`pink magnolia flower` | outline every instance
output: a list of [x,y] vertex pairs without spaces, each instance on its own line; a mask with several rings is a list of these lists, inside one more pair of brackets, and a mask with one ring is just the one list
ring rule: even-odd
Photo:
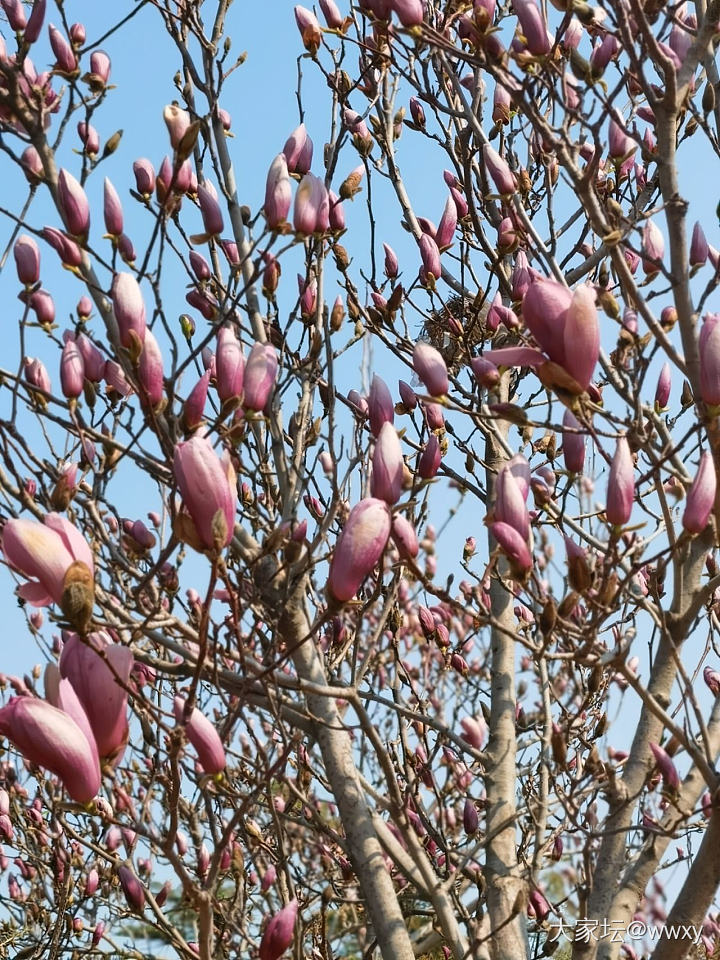
[[250,352],[244,374],[244,388],[243,405],[246,410],[261,411],[265,409],[276,381],[278,366],[278,359],[277,352],[271,344],[258,342],[254,344]]
[[512,566],[521,574],[528,572],[532,567],[533,562],[528,544],[518,531],[513,527],[506,523],[500,521],[491,524],[490,529],[493,536],[510,561]]
[[259,960],[279,960],[291,944],[293,939],[294,928],[299,907],[298,900],[294,899],[271,918],[263,934],[259,952]]
[[413,350],[413,369],[423,383],[430,394],[436,398],[447,394],[449,386],[447,367],[443,358],[439,351],[429,344],[418,340]]
[[146,329],[146,310],[140,286],[132,273],[122,272],[115,275],[111,292],[114,312],[118,325],[120,340],[123,347],[139,352],[139,348],[144,341]]
[[13,250],[18,278],[20,282],[27,286],[32,286],[39,281],[40,273],[40,253],[37,244],[33,238],[26,234],[21,234],[15,242]]
[[351,599],[378,562],[386,546],[391,531],[391,512],[386,502],[375,498],[367,498],[362,500],[352,509],[339,537],[332,558],[328,580],[328,586],[331,593],[338,601],[345,602]]
[[215,360],[216,364],[216,386],[219,398],[223,401],[239,399],[243,391],[245,368],[245,359],[241,344],[232,326],[223,326],[218,332]]
[[104,218],[106,230],[109,235],[116,237],[122,235],[124,222],[122,206],[119,195],[111,181],[106,177],[104,181]]
[[382,426],[388,421],[391,425],[394,421],[394,406],[390,392],[384,380],[377,375],[373,375],[368,400],[368,411],[372,435],[378,438]]
[[82,394],[84,383],[84,362],[76,342],[69,338],[65,343],[61,354],[60,373],[61,388],[64,396],[68,399],[74,400]]
[[301,123],[292,133],[284,145],[282,153],[286,160],[287,166],[287,172],[303,176],[309,172],[312,164],[313,150],[313,143],[307,132],[305,124]]
[[49,513],[42,523],[21,518],[9,520],[2,531],[2,551],[8,564],[30,580],[19,587],[18,594],[33,606],[45,606],[62,603],[66,575],[72,564],[78,561],[84,564],[94,577],[94,564],[91,550],[81,533],[64,517],[56,513]]
[[396,430],[391,422],[385,422],[379,432],[372,459],[371,492],[373,497],[384,500],[391,505],[398,501],[402,492],[403,474],[403,461],[401,444]]
[[174,698],[174,714],[177,725],[184,725],[186,736],[197,752],[199,761],[205,773],[212,775],[220,773],[226,767],[226,755],[220,736],[211,721],[197,708],[193,708],[187,721],[185,721],[185,699],[179,695]]
[[534,56],[543,56],[549,53],[552,43],[544,17],[535,0],[513,0],[513,9],[518,18],[522,32],[525,38],[527,48]]
[[85,236],[89,232],[90,220],[90,212],[89,203],[84,190],[78,181],[66,169],[61,169],[58,176],[58,197],[63,219],[70,234],[79,237]]
[[609,522],[614,525],[621,526],[627,523],[631,515],[635,492],[634,481],[634,467],[633,458],[626,436],[621,436],[618,440],[615,454],[612,461],[608,481],[606,515]]
[[66,634],[58,666],[61,677],[69,680],[86,714],[95,739],[100,757],[112,759],[116,764],[121,759],[128,737],[127,703],[128,699],[127,687],[135,660],[130,650],[121,644],[111,643],[103,633],[92,633],[85,642],[75,633]]
[[517,181],[508,164],[500,155],[497,151],[488,144],[483,145],[483,157],[487,171],[499,193],[505,196],[513,194],[517,187]]
[[90,742],[76,722],[66,713],[43,700],[28,696],[12,698],[0,711],[0,732],[11,741],[29,762],[44,767],[61,779],[72,799],[80,803],[87,803],[95,797],[100,787],[101,777],[98,755],[94,742]]
[[708,314],[704,316],[699,338],[700,376],[700,390],[701,396],[705,403],[713,407],[720,405],[720,314]]
[[196,435],[189,440],[176,445],[173,464],[174,474],[186,509],[192,524],[191,533],[197,538],[191,545],[201,548],[220,550],[229,544],[233,536],[237,498],[235,473],[226,451],[222,460],[216,455],[209,438]]
[[401,513],[395,513],[392,518],[391,533],[391,537],[397,549],[400,559],[409,561],[417,557],[419,550],[419,544],[417,534],[415,528],[409,520]]
[[141,388],[141,394],[152,409],[157,409],[160,405],[164,396],[163,363],[162,354],[158,342],[149,328],[145,332],[144,341],[138,364],[138,378]]
[[572,473],[582,473],[584,468],[586,442],[585,437],[582,433],[576,431],[581,431],[581,425],[570,409],[566,409],[563,420],[563,455],[566,469]]
[[292,195],[287,163],[285,155],[281,153],[272,161],[267,177],[264,210],[268,225],[271,229],[276,229],[286,222],[292,201]]

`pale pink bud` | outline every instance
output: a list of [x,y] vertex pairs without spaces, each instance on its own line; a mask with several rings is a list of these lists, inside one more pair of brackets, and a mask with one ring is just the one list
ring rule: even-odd
[[475,717],[470,716],[461,718],[461,726],[463,730],[462,737],[473,747],[477,750],[481,750],[485,741],[487,733],[487,725],[482,717]]
[[90,209],[86,194],[79,182],[66,169],[61,169],[58,176],[58,197],[63,219],[70,234],[79,237],[85,236],[89,232],[90,220]]
[[418,341],[413,350],[413,369],[431,395],[438,397],[447,394],[449,386],[447,367],[441,354],[428,343]]
[[21,159],[21,164],[27,179],[31,182],[36,182],[40,180],[44,177],[44,172],[41,158],[35,147],[28,146],[22,154]]
[[48,29],[50,42],[51,47],[56,59],[55,68],[60,73],[71,75],[77,71],[77,61],[74,50],[63,35],[54,25],[50,24]]
[[346,225],[344,209],[344,205],[339,198],[332,190],[328,191],[329,205],[329,229],[336,233],[344,230]]
[[96,129],[91,125],[84,121],[80,121],[77,126],[78,135],[83,145],[85,153],[92,157],[98,154],[100,145],[99,135]]
[[402,513],[397,513],[392,516],[391,536],[399,555],[402,560],[410,561],[417,557],[419,550],[419,545],[416,531],[411,522]]
[[584,434],[576,431],[581,431],[581,425],[570,409],[566,409],[563,420],[563,455],[566,469],[571,473],[582,473],[584,467],[586,442]]
[[329,230],[329,195],[322,179],[307,173],[303,178],[296,193],[294,209],[294,227],[297,232],[305,236],[309,236],[316,232],[323,232]]
[[206,774],[213,775],[219,773],[225,768],[226,762],[225,752],[221,739],[214,726],[210,721],[199,709],[195,708],[190,712],[189,718],[185,721],[185,699],[177,695],[174,700],[174,712],[176,723],[183,725],[188,739],[195,749],[200,763]]
[[423,479],[431,479],[437,474],[442,458],[442,453],[437,436],[433,434],[430,437],[418,461],[417,473]]
[[39,289],[31,294],[28,302],[30,307],[35,313],[38,322],[41,326],[50,327],[54,323],[55,317],[55,308],[52,296],[45,289]]
[[713,407],[720,405],[720,314],[707,314],[703,319],[703,323],[699,337],[700,377],[700,391],[702,399],[708,404]]
[[423,0],[390,0],[390,6],[397,16],[404,28],[412,28],[422,24],[424,16],[424,5]]
[[501,84],[496,82],[493,100],[493,107],[492,118],[494,123],[499,124],[505,124],[509,122],[511,110],[511,95],[509,89]]
[[697,473],[688,494],[685,509],[682,520],[683,527],[690,533],[699,534],[705,530],[715,502],[716,488],[716,475],[712,455],[709,451],[705,451],[701,457]]
[[379,437],[382,426],[388,421],[391,425],[394,421],[394,406],[390,392],[384,380],[377,375],[373,375],[368,401],[368,409],[371,431],[374,437]]
[[219,550],[228,545],[233,537],[237,496],[234,472],[228,460],[222,462],[215,452],[209,439],[205,437],[195,436],[189,440],[176,445],[173,464],[174,474],[185,506],[192,520],[199,540],[206,548]]
[[496,484],[496,500],[494,510],[494,515],[496,520],[513,527],[525,541],[529,541],[530,529],[529,516],[522,489],[511,469],[509,464],[505,464],[498,473]]
[[123,233],[123,216],[122,205],[118,194],[110,180],[105,177],[104,184],[104,218],[106,230],[111,236],[118,237]]
[[646,223],[642,233],[642,242],[641,247],[643,258],[643,268],[648,275],[652,275],[658,272],[659,268],[657,261],[662,261],[664,253],[664,238],[659,228],[651,218]]
[[244,374],[244,390],[243,405],[245,409],[260,411],[265,409],[276,381],[278,366],[277,352],[273,346],[267,343],[255,343],[249,355]]
[[483,156],[487,171],[499,193],[504,196],[513,194],[516,190],[517,186],[516,178],[506,161],[488,144],[483,145]]
[[165,107],[163,113],[163,117],[170,136],[170,140],[173,150],[177,149],[189,127],[191,122],[189,114],[183,109],[176,104],[170,104]]
[[218,333],[215,359],[216,365],[216,389],[221,400],[225,401],[239,398],[243,392],[245,365],[245,359],[240,342],[231,326],[223,326]]
[[282,152],[287,162],[287,172],[303,176],[309,172],[312,164],[313,150],[313,143],[308,134],[304,122],[295,129],[286,142]]
[[209,181],[206,181],[198,187],[198,197],[205,233],[209,236],[216,236],[223,232],[224,224],[221,210],[218,202],[216,190]]
[[626,436],[621,436],[618,440],[615,454],[612,461],[608,481],[606,515],[609,522],[614,525],[621,526],[627,523],[631,515],[634,497],[634,467],[633,458]]
[[146,197],[151,196],[155,188],[155,172],[151,161],[146,158],[140,158],[133,163],[133,168],[136,184],[137,192]]
[[275,884],[277,877],[276,868],[271,864],[265,871],[262,877],[261,886],[261,891],[266,892]]
[[354,596],[362,583],[378,562],[387,544],[391,527],[391,513],[386,502],[373,498],[367,498],[360,501],[351,511],[339,537],[332,558],[328,580],[328,586],[333,596],[340,602],[346,602]]
[[90,743],[80,728],[68,714],[45,701],[28,696],[11,698],[7,705],[0,709],[0,733],[11,741],[29,762],[46,768],[60,778],[72,799],[80,803],[88,803],[96,796],[101,782],[99,761],[95,745]]
[[163,371],[163,360],[159,345],[150,329],[146,329],[143,346],[138,365],[138,378],[141,388],[141,394],[152,409],[156,409],[163,399],[164,392]]
[[704,232],[700,223],[696,221],[693,230],[690,249],[689,262],[692,267],[698,267],[704,265],[708,258],[709,248]]
[[663,410],[667,407],[670,395],[672,379],[670,364],[665,362],[661,370],[656,387],[655,400],[655,408],[659,411]]
[[142,913],[145,903],[145,888],[132,869],[129,865],[124,864],[118,867],[118,877],[129,908],[136,913]]
[[268,225],[271,229],[275,229],[286,222],[292,200],[291,187],[285,154],[279,154],[272,163],[267,176],[264,210]]
[[397,276],[399,264],[397,256],[391,247],[387,244],[383,242],[384,254],[385,252],[384,268],[385,274],[389,279],[393,279]]
[[422,262],[421,281],[428,286],[433,286],[435,281],[441,277],[442,271],[439,248],[433,237],[426,233],[423,233],[418,243]]
[[600,336],[597,312],[595,304],[596,295],[592,287],[582,284],[575,290],[566,314],[563,329],[563,351],[565,358],[563,366],[584,390],[588,388],[599,356],[600,344]]
[[591,53],[589,61],[593,74],[597,76],[601,76],[610,61],[618,54],[619,44],[617,39],[613,34],[608,32],[604,37],[602,41],[594,47]]
[[446,203],[441,219],[438,226],[435,239],[439,249],[442,251],[450,247],[453,241],[455,232],[457,226],[458,214],[455,203],[452,196],[448,196]]
[[20,282],[27,286],[32,286],[39,281],[40,271],[40,253],[37,244],[33,238],[27,234],[23,234],[16,240],[13,250],[18,278]]
[[112,286],[111,293],[114,311],[118,326],[121,345],[127,349],[137,350],[139,345],[144,341],[146,330],[146,310],[140,286],[134,276],[126,271],[115,275]]
[[310,54],[314,56],[321,43],[322,37],[322,33],[320,25],[314,14],[309,10],[303,6],[297,5],[294,9],[296,23],[302,39],[303,45]]
[[25,358],[24,365],[24,370],[25,378],[28,383],[48,393],[52,390],[50,378],[44,365],[39,359],[33,358]]
[[610,158],[617,162],[623,161],[630,155],[635,152],[637,145],[633,138],[627,134],[622,119],[619,114],[615,113],[610,117],[608,137],[608,153]]
[[503,551],[511,562],[512,566],[522,573],[529,571],[532,567],[532,556],[526,542],[517,530],[504,522],[496,522],[491,525],[490,529],[493,536]]
[[717,697],[720,693],[720,671],[715,670],[709,666],[705,666],[703,673],[703,679],[712,694]]
[[60,378],[63,395],[68,399],[75,399],[82,394],[84,383],[84,364],[82,356],[74,340],[68,340],[63,347],[60,366]]
[[397,433],[391,422],[385,422],[380,429],[373,454],[371,484],[371,493],[373,497],[384,500],[391,505],[398,501],[402,492],[403,474],[403,461],[401,445]]
[[298,901],[294,899],[281,910],[271,918],[263,934],[259,951],[259,960],[279,960],[293,941],[294,929],[298,911]]
[[92,77],[104,85],[108,83],[110,75],[111,66],[111,62],[110,58],[106,52],[102,50],[96,50],[91,54],[90,61],[90,72]]
[[565,346],[563,333],[568,311],[573,298],[573,292],[563,284],[546,278],[533,278],[525,294],[522,305],[522,314],[523,320],[540,346],[552,360],[565,368],[566,364]]
[[105,364],[104,379],[108,386],[123,397],[129,396],[134,391],[131,385],[128,381],[121,366],[115,360],[107,360]]

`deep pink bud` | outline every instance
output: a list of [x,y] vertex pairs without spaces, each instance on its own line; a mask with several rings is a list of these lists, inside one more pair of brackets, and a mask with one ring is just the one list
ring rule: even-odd
[[152,196],[155,186],[155,172],[151,161],[145,158],[140,158],[133,163],[133,170],[135,177],[137,192],[146,197]]
[[457,226],[458,214],[455,203],[452,196],[448,196],[446,203],[441,219],[438,226],[435,239],[439,249],[442,251],[450,247],[453,241],[455,232]]
[[481,385],[487,388],[491,388],[497,385],[500,380],[500,374],[498,369],[494,363],[481,356],[482,357],[476,357],[471,360],[471,367],[476,378]]
[[216,236],[223,232],[224,223],[215,188],[209,181],[206,181],[198,187],[198,197],[205,233],[209,236]]
[[80,121],[77,126],[78,135],[83,145],[85,153],[92,157],[98,154],[100,145],[98,131],[92,126],[84,121]]
[[90,72],[93,78],[105,85],[109,81],[111,66],[111,62],[110,58],[106,52],[102,50],[96,50],[91,54],[90,61]]
[[272,163],[267,176],[264,210],[268,225],[271,229],[275,229],[286,222],[292,200],[291,187],[285,154],[279,154]]
[[39,359],[33,358],[25,358],[24,363],[24,370],[25,378],[28,383],[48,393],[52,390],[50,378],[44,365]]
[[655,407],[658,412],[665,409],[667,407],[670,395],[672,382],[670,365],[666,361],[661,370],[656,387],[655,400]]
[[528,511],[522,489],[511,469],[507,462],[499,471],[496,483],[496,500],[494,510],[495,519],[514,528],[520,535],[525,542],[529,541],[530,531],[530,524]]
[[704,681],[713,695],[717,697],[720,693],[720,671],[715,670],[708,665],[704,668],[703,675]]
[[372,496],[384,500],[391,505],[395,504],[399,499],[402,491],[403,475],[403,461],[401,444],[394,426],[389,422],[385,422],[379,432],[372,459],[371,491]]
[[255,343],[249,355],[244,374],[244,390],[243,405],[245,409],[257,411],[261,411],[265,409],[276,381],[278,366],[278,358],[276,350],[270,343]]
[[124,864],[119,866],[117,871],[119,880],[129,907],[132,911],[139,914],[143,912],[145,903],[145,888],[130,866]]
[[583,283],[574,292],[566,314],[563,330],[563,351],[565,359],[563,366],[584,390],[588,388],[599,356],[600,344],[599,324],[595,303],[596,295],[593,289]]
[[22,0],[0,0],[0,3],[7,18],[9,25],[13,31],[19,32],[25,29],[27,22],[24,8]]
[[649,746],[667,790],[674,793],[678,791],[680,786],[680,779],[676,768],[672,760],[664,748],[650,741]]
[[418,26],[422,24],[424,16],[424,5],[423,0],[390,0],[390,7],[397,16],[403,27],[410,28]]
[[515,177],[506,161],[488,144],[483,145],[483,157],[487,171],[500,195],[506,196],[513,194],[517,187],[517,182]]
[[339,232],[344,230],[346,225],[344,209],[344,205],[339,198],[332,190],[328,191],[329,205],[329,228],[334,232]]
[[412,119],[416,126],[424,129],[426,122],[426,118],[424,109],[417,97],[414,96],[410,98],[409,103],[410,111]]
[[693,230],[690,249],[689,262],[692,267],[698,267],[704,265],[708,258],[709,248],[704,232],[700,223],[696,221]]
[[216,357],[216,386],[219,398],[223,401],[239,398],[243,392],[245,365],[245,359],[240,342],[231,326],[224,326],[219,331],[217,336]]
[[37,41],[42,28],[46,11],[46,0],[34,0],[32,11],[23,34],[24,40],[27,44],[32,44]]
[[463,826],[465,831],[468,836],[472,836],[477,832],[479,825],[479,815],[475,804],[469,796],[465,801],[463,813]]
[[104,218],[106,230],[111,236],[118,237],[123,233],[123,216],[122,205],[118,194],[110,180],[105,177],[104,184]]
[[391,425],[394,421],[394,406],[390,392],[384,380],[377,375],[373,375],[368,400],[368,408],[371,431],[374,437],[379,437],[380,431],[384,423],[389,422]]
[[514,567],[522,574],[532,569],[532,556],[525,540],[515,528],[503,522],[496,522],[491,525],[490,529],[493,536]]
[[74,50],[60,31],[54,25],[50,24],[48,30],[51,47],[56,59],[55,68],[60,73],[71,75],[77,71],[78,65]]
[[539,924],[542,924],[552,910],[549,903],[542,892],[536,886],[530,890],[528,899],[532,914],[536,919]]
[[82,252],[77,243],[60,230],[47,226],[42,229],[42,237],[50,244],[60,257],[64,266],[71,268],[78,268],[82,263]]
[[295,129],[286,142],[282,152],[287,162],[287,172],[303,176],[309,172],[312,164],[313,150],[313,143],[308,134],[304,122]]
[[90,224],[90,211],[88,199],[80,183],[65,169],[61,169],[58,176],[58,194],[59,202],[64,221],[70,234],[80,237],[84,236],[88,233]]
[[566,409],[563,420],[563,453],[566,469],[571,473],[582,473],[584,467],[586,442],[584,434],[576,431],[581,431],[581,425],[570,409]]
[[338,601],[345,602],[351,599],[378,562],[387,544],[391,527],[391,515],[387,502],[374,498],[367,498],[360,501],[351,511],[339,537],[332,558],[328,580],[329,590]]
[[29,697],[12,697],[6,706],[0,708],[0,733],[8,738],[29,762],[45,767],[61,779],[72,799],[80,803],[87,803],[95,797],[99,789],[101,780],[99,761],[95,745],[90,743],[78,725],[68,714],[45,701]]
[[401,399],[403,404],[408,411],[413,411],[417,406],[417,397],[413,389],[404,381],[400,380],[398,386]]
[[551,46],[551,40],[549,36],[544,16],[534,0],[513,0],[512,6],[517,17],[529,51],[536,56],[543,56],[549,53]]
[[31,182],[37,182],[45,177],[41,158],[35,147],[30,146],[25,149],[21,156],[21,164],[26,177]]
[[626,437],[622,435],[618,440],[615,454],[612,461],[608,481],[606,515],[609,522],[614,525],[621,526],[627,523],[631,515],[635,491],[634,482],[634,468],[633,457]]
[[413,525],[402,513],[395,513],[392,518],[391,533],[391,537],[398,551],[400,558],[407,561],[413,560],[418,555],[419,549],[417,534]]
[[608,137],[608,153],[610,158],[616,162],[624,161],[630,155],[635,152],[637,145],[633,138],[626,133],[623,121],[619,114],[613,114],[610,119]]
[[186,509],[192,521],[199,541],[205,548],[219,550],[227,546],[233,537],[237,496],[235,473],[226,453],[222,461],[215,452],[208,438],[196,435],[189,440],[176,445],[173,464],[174,474]]
[[176,150],[180,144],[191,123],[190,116],[186,111],[176,104],[171,104],[164,107],[163,116],[170,138],[172,149]]
[[39,281],[40,271],[40,253],[37,244],[33,238],[26,234],[22,234],[15,242],[13,252],[19,281],[27,286],[32,286]]
[[52,296],[45,289],[39,289],[31,294],[28,302],[31,309],[35,312],[38,323],[42,326],[49,327],[54,323],[55,317],[55,308]]
[[206,774],[213,775],[219,773],[225,768],[226,762],[225,752],[221,739],[214,726],[210,721],[199,709],[195,708],[190,712],[189,718],[185,722],[185,699],[177,695],[174,700],[174,712],[176,723],[184,726],[187,737],[197,752],[199,761]]
[[421,279],[424,284],[428,286],[434,286],[434,282],[441,277],[442,271],[439,248],[433,237],[426,233],[423,233],[418,243],[422,262]]
[[709,451],[705,451],[701,457],[697,473],[688,494],[685,509],[682,520],[683,527],[690,533],[699,534],[705,530],[715,502],[716,488],[716,475],[712,455]]
[[202,421],[207,398],[208,390],[210,379],[210,371],[206,371],[190,393],[183,407],[183,422],[186,429],[191,430],[198,426]]
[[144,342],[146,330],[146,310],[140,286],[134,276],[126,271],[115,275],[111,292],[114,312],[118,325],[120,340],[123,347],[137,352],[139,347]]
[[437,397],[447,394],[449,386],[447,367],[443,358],[439,351],[426,342],[418,341],[413,350],[413,369],[431,395]]
[[60,366],[60,378],[63,395],[68,399],[75,399],[82,394],[84,383],[84,364],[82,356],[75,341],[68,339],[63,348]]
[[138,364],[138,378],[141,389],[141,396],[145,398],[152,409],[156,409],[161,404],[164,394],[163,369],[163,361],[161,351],[156,339],[150,329],[146,329],[143,345]]
[[298,901],[294,899],[271,918],[263,934],[259,951],[259,960],[279,960],[293,941],[294,929],[298,911]]
[[720,405],[720,314],[708,314],[704,316],[699,338],[700,380],[700,390],[701,396],[705,403],[713,407]]
[[427,443],[418,461],[417,473],[423,479],[431,479],[437,474],[442,458],[442,451],[437,437],[433,433],[429,438]]

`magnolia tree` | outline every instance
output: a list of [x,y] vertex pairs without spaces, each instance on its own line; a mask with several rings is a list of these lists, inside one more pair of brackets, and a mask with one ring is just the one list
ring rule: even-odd
[[[717,162],[720,108],[716,103],[719,0],[687,2],[482,0],[319,0],[317,11],[275,2],[272,29],[295,44],[299,127],[256,131],[266,183],[243,184],[233,171],[250,142],[232,136],[243,107],[243,61],[231,44],[230,0],[178,0],[102,5],[103,28],[94,37],[63,2],[0,0],[5,17],[0,65],[4,240],[2,381],[0,387],[0,501],[5,609],[21,604],[22,626],[4,634],[3,659],[18,646],[28,666],[2,675],[0,794],[1,944],[10,957],[355,958],[608,958],[716,956],[720,921],[714,901],[720,878],[720,677],[717,471],[720,467],[720,314],[713,313],[720,259],[683,195],[682,179]],[[121,40],[137,12],[176,70],[163,162],[125,153],[118,125],[111,59],[136,56]],[[325,139],[314,151],[309,126]]]

